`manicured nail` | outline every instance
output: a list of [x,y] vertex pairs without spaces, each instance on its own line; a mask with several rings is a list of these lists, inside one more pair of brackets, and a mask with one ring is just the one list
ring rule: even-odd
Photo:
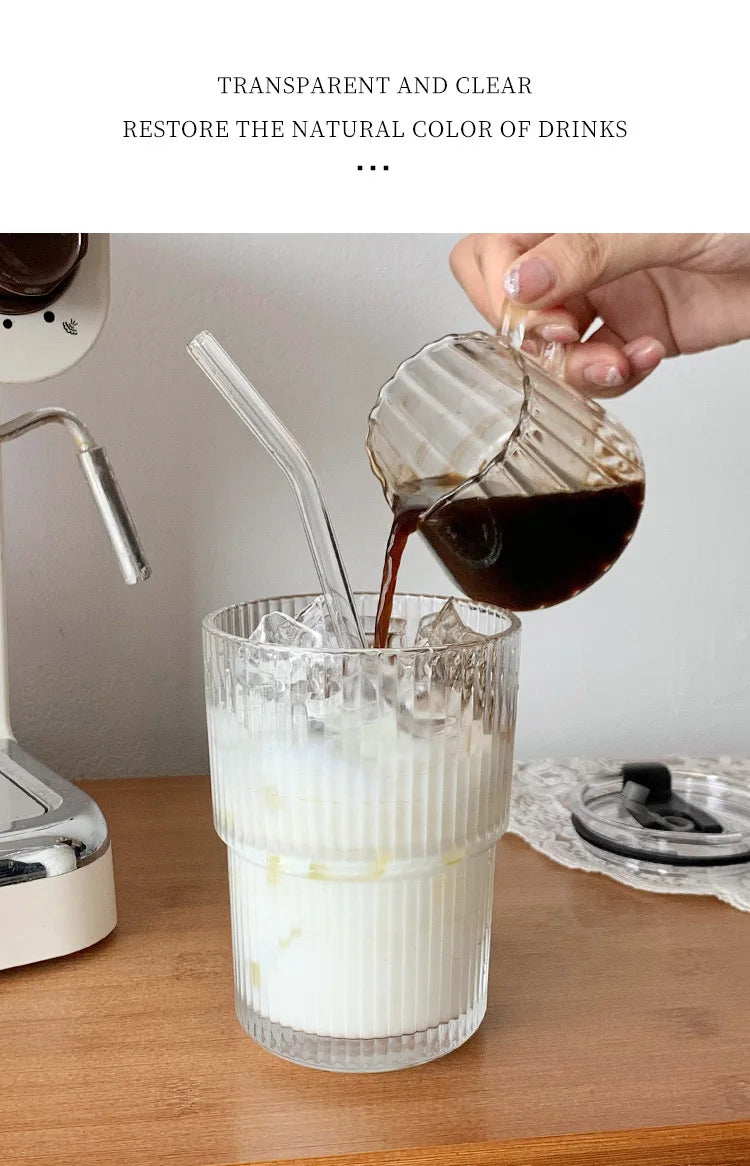
[[636,340],[625,346],[624,352],[634,370],[640,372],[652,371],[665,356],[665,347],[659,340],[650,339]]
[[504,290],[510,298],[524,302],[534,302],[550,290],[555,285],[556,275],[553,267],[545,258],[535,257],[524,261],[510,268],[506,274],[503,281]]
[[625,382],[624,378],[620,372],[615,366],[602,364],[597,364],[586,367],[583,371],[583,376],[586,381],[597,386],[613,388],[622,386]]
[[565,324],[547,324],[542,326],[538,329],[538,333],[545,341],[567,344],[573,343],[579,340],[580,336],[579,332],[571,325]]

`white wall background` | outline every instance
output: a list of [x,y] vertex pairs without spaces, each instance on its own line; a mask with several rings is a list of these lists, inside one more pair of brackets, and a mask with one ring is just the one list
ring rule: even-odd
[[[286,481],[187,357],[184,345],[202,327],[215,332],[308,449],[320,473],[354,586],[376,588],[390,515],[365,459],[366,413],[397,362],[430,338],[480,324],[447,269],[453,236],[171,236],[113,237],[113,293],[110,319],[100,342],[79,367],[45,385],[3,390],[2,417],[47,403],[72,407],[107,446],[154,567],[148,585],[124,587],[67,437],[53,426],[3,448],[12,710],[16,735],[34,753],[69,777],[203,772],[207,769],[200,650],[200,616],[222,604],[254,596],[316,587],[311,563]],[[647,505],[636,536],[620,563],[590,591],[557,609],[525,616],[517,755],[750,754],[748,676],[750,668],[750,465],[750,343],[724,350],[674,361],[614,409],[638,436],[648,467]],[[401,574],[403,588],[450,590],[452,585],[424,546],[412,545]]]

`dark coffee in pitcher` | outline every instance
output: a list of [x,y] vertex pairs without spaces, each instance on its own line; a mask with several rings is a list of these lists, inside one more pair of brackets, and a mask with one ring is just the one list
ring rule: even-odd
[[385,645],[399,565],[408,537],[418,529],[459,587],[469,598],[517,611],[541,609],[567,600],[597,581],[616,561],[633,534],[644,500],[643,480],[596,489],[548,494],[453,497],[434,509],[435,502],[458,484],[448,478],[415,483],[393,502],[394,518],[387,546],[379,602],[375,647]]

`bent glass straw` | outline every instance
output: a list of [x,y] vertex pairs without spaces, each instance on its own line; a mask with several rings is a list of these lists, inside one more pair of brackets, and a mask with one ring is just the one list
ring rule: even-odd
[[264,399],[248,380],[211,333],[204,331],[197,335],[187,346],[190,355],[236,413],[283,469],[294,492],[338,646],[342,648],[363,648],[367,646],[356,611],[350,587],[318,480],[302,449]]

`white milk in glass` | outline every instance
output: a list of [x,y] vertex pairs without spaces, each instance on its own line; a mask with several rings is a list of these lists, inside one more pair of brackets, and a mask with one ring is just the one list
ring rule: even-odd
[[480,719],[460,718],[443,731],[420,734],[400,725],[395,711],[384,709],[369,723],[348,723],[340,709],[311,727],[304,709],[280,712],[271,700],[243,715],[239,700],[237,711],[208,708],[216,828],[228,846],[235,971],[239,1004],[273,1024],[320,1036],[367,1039],[426,1031],[462,1016],[483,996],[489,948],[495,841],[507,824],[510,758],[507,735],[486,732]]

